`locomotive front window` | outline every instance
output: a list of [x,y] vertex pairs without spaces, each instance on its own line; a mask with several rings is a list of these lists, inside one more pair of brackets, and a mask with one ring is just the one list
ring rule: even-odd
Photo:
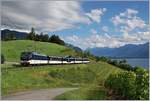
[[21,60],[29,60],[31,57],[31,53],[29,52],[22,52],[21,55]]

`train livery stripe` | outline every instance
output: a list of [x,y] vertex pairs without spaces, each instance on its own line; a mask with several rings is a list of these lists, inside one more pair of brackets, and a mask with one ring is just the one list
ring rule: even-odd
[[[56,61],[42,60],[35,60],[31,59],[33,60],[25,61],[28,62],[30,64],[76,64],[85,63],[89,63],[89,61],[69,61],[71,62],[65,61]],[[23,61],[22,60],[22,62],[23,62]]]

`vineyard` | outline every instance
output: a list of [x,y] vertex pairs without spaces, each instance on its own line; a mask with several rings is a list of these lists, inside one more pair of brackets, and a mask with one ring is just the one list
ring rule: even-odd
[[138,100],[148,100],[149,98],[149,75],[148,71],[142,68],[136,68],[134,72],[132,71],[125,71],[115,74],[110,75],[105,82],[105,87],[109,89],[110,93],[112,93],[118,96],[120,96],[121,99],[125,99]]

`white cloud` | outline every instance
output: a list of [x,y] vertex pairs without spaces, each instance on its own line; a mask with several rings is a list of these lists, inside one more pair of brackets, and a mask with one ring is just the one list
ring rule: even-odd
[[101,20],[101,16],[105,14],[104,13],[106,10],[106,8],[102,8],[98,9],[94,9],[90,11],[92,12],[89,13],[86,13],[86,14],[91,20],[97,22],[98,24]]
[[137,16],[138,11],[137,10],[129,9],[128,9],[124,12],[120,13],[120,14],[113,17],[112,18],[111,20],[115,26],[124,26],[128,27],[129,32],[130,31],[135,29],[136,28],[142,28],[146,27],[146,25],[145,21],[141,19],[141,18]]
[[98,32],[94,29],[92,29],[89,31],[93,34],[96,34]]
[[[125,12],[121,12],[120,14],[113,17],[112,18],[111,20],[116,27],[116,29],[123,33],[122,40],[123,41],[127,43],[137,43],[150,40],[149,34],[147,33],[148,31],[147,26],[148,26],[144,20],[137,16],[138,13],[140,13],[136,10],[131,9],[127,9]],[[143,31],[141,30],[146,29],[147,31],[145,32],[140,32],[140,33],[139,35],[139,30]],[[145,33],[147,34],[144,34]]]
[[105,36],[109,39],[111,39],[111,36],[107,33],[105,33]]
[[150,32],[148,31],[146,32],[138,32],[137,34],[139,38],[140,36],[141,40],[150,40]]
[[35,27],[37,31],[58,31],[60,30],[72,28],[77,26],[77,24],[82,23],[83,23],[87,24],[91,22],[87,16],[85,15],[80,6],[80,3],[77,1],[41,1],[43,0],[36,1],[32,0],[27,2],[25,1],[21,1],[18,0],[14,1],[2,1],[2,7],[1,14],[2,14],[1,18],[1,22],[3,27],[10,27],[13,29],[17,29],[30,30],[31,27]]
[[120,24],[124,24],[125,22],[125,20],[123,19],[121,19],[121,17],[117,15],[115,17],[111,17],[113,18],[111,19],[114,25],[116,26]]
[[126,23],[127,23],[128,27],[132,30],[136,28],[144,28],[146,26],[145,21],[138,17],[134,16],[131,20],[128,19]]
[[132,34],[127,34],[124,36],[120,37],[112,36],[106,33],[104,35],[100,34],[91,34],[89,35],[91,36],[82,38],[75,35],[69,36],[64,39],[67,41],[67,42],[75,44],[77,46],[81,47],[83,49],[89,48],[100,47],[109,47],[111,48],[118,47],[122,46],[126,44],[138,44],[148,42],[146,41],[150,40],[150,34],[147,30],[147,32],[140,32]]
[[66,37],[67,40],[73,42],[79,41],[80,40],[78,36],[74,35]]
[[124,15],[127,15],[129,17],[133,15],[135,15],[139,12],[136,10],[128,8],[125,13],[127,13]]
[[102,29],[102,31],[106,32],[110,31],[109,30],[107,26],[103,26]]
[[[148,26],[145,22],[144,20],[137,16],[137,15],[139,12],[135,10],[131,9],[127,9],[125,12],[121,12],[120,14],[115,16],[111,19],[113,23],[119,32],[122,32],[123,34],[119,36],[112,34],[114,33],[108,34],[109,30],[107,26],[103,26],[102,29],[105,33],[98,33],[95,29],[91,29],[90,32],[93,33],[88,36],[83,38],[76,36],[76,41],[75,41],[72,43],[78,46],[79,46],[84,49],[88,48],[99,47],[109,47],[111,48],[118,47],[122,46],[126,44],[138,44],[146,42],[149,40],[150,40],[150,34],[148,30],[147,31]],[[144,31],[142,30],[146,28],[146,30]],[[67,40],[65,40],[69,42],[71,41]],[[73,39],[73,36],[72,37]]]

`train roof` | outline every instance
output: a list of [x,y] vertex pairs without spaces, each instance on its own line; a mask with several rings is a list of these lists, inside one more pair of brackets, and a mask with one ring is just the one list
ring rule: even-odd
[[30,52],[34,55],[43,56],[47,56],[47,55],[36,53],[38,52]]
[[77,59],[87,59],[89,58],[79,57],[74,57],[69,55],[67,56],[50,56],[42,54],[40,54],[36,52],[21,52],[24,53],[31,54],[41,56],[46,56],[47,58],[47,56],[51,58],[64,58]]

